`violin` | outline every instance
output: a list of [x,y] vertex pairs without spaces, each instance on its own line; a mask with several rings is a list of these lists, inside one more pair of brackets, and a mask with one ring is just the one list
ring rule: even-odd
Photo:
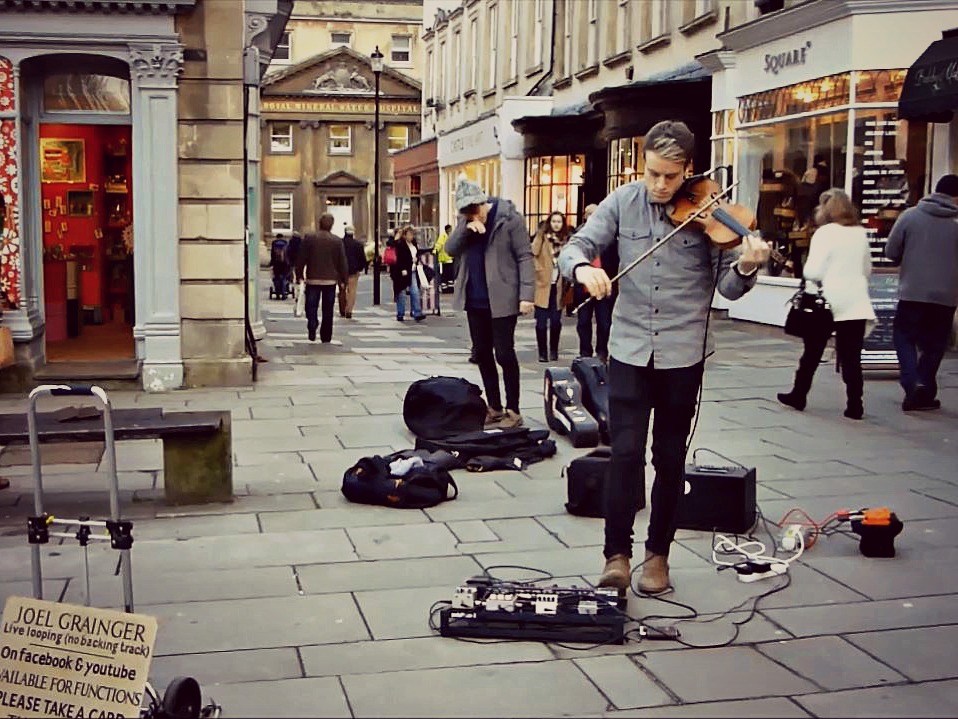
[[708,235],[713,244],[722,249],[734,248],[742,243],[742,237],[751,234],[757,225],[756,216],[748,207],[720,200],[725,193],[720,184],[706,176],[698,175],[687,179],[673,198],[666,211],[669,218],[675,226],[679,226],[687,223],[697,227]]

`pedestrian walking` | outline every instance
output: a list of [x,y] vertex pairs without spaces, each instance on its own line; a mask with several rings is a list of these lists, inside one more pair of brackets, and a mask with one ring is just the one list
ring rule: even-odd
[[[638,264],[621,278],[612,320],[609,367],[611,456],[604,497],[605,522],[604,567],[598,586],[624,590],[630,586],[630,562],[633,551],[633,525],[642,490],[650,419],[653,412],[652,451],[655,473],[645,557],[638,585],[641,592],[658,593],[670,588],[668,558],[676,527],[676,511],[682,491],[688,438],[697,403],[708,346],[708,318],[714,290],[734,301],[755,285],[758,268],[768,260],[769,246],[755,235],[743,238],[741,251],[721,251],[694,225],[679,231],[647,261]],[[559,254],[562,275],[585,286],[591,296],[601,300],[612,293],[612,283],[606,271],[590,264],[611,245],[617,245],[622,264],[628,264],[674,230],[665,208],[682,186],[694,154],[695,138],[683,122],[665,121],[654,125],[644,137],[645,180],[621,186],[608,196]]]
[[445,248],[448,237],[452,230],[452,225],[445,225],[436,242],[434,248],[439,271],[439,284],[441,292],[452,291],[454,285],[455,275],[455,268],[452,256],[449,255]]
[[392,280],[398,321],[404,321],[407,297],[409,299],[411,317],[419,323],[425,319],[421,304],[421,288],[417,268],[419,251],[416,241],[414,228],[410,225],[406,225],[397,230],[395,238],[388,242],[396,251],[396,262],[390,266],[390,276]]
[[[516,427],[524,424],[519,409],[520,380],[518,359],[515,350],[515,331],[518,315],[533,312],[534,274],[532,250],[524,219],[509,200],[488,196],[477,183],[461,175],[456,186],[455,201],[460,220],[446,243],[446,251],[459,261],[453,303],[455,308],[466,312],[472,344],[475,351],[488,405],[487,426]],[[505,393],[505,404],[500,393],[497,363],[502,370]]]
[[905,394],[902,404],[903,411],[939,409],[937,374],[953,327],[958,298],[958,176],[950,174],[940,178],[934,192],[921,199],[915,207],[907,209],[896,221],[887,240],[884,253],[893,263],[900,266],[899,298],[893,328],[893,336],[900,369],[900,382]]
[[[803,351],[791,391],[776,395],[779,401],[800,411],[804,409],[815,372],[834,328],[837,357],[846,389],[845,417],[860,421],[864,416],[861,354],[864,338],[874,325],[875,316],[868,291],[868,281],[872,268],[869,242],[856,209],[846,193],[837,187],[822,192],[813,215],[817,228],[811,237],[809,253],[803,272],[806,293],[817,294],[819,286],[830,307],[834,321],[806,334],[803,338]],[[815,287],[808,285],[808,280],[817,283]]]
[[[333,310],[337,285],[345,284],[348,278],[346,256],[342,240],[331,233],[335,218],[330,214],[323,214],[319,219],[319,229],[316,233],[308,232],[304,236],[297,262],[297,274],[305,279],[305,309],[309,341],[315,341],[318,326],[321,343],[328,343],[332,340],[333,324]],[[320,302],[322,318],[320,323],[318,316]]]
[[562,325],[562,314],[560,304],[569,283],[560,275],[557,259],[570,234],[564,215],[559,212],[552,212],[546,220],[540,224],[532,243],[532,252],[534,260],[535,280],[534,302],[535,306],[536,336],[539,362],[557,361]]
[[348,280],[339,287],[339,308],[340,316],[347,319],[351,319],[356,300],[356,295],[359,276],[363,271],[366,265],[365,250],[363,245],[354,235],[354,230],[353,226],[347,226],[344,231],[343,244],[346,257]]

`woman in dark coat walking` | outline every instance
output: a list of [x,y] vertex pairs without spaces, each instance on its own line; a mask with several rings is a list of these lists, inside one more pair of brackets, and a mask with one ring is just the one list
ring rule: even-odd
[[406,305],[406,296],[410,298],[412,318],[418,322],[425,319],[421,306],[421,291],[416,267],[418,260],[418,249],[415,238],[415,232],[412,226],[408,225],[398,229],[395,239],[389,241],[386,245],[394,247],[396,254],[396,262],[390,266],[390,276],[392,280],[398,321],[404,321]]

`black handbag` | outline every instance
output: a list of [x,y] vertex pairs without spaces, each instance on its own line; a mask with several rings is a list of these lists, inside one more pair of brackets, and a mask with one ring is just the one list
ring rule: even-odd
[[824,296],[820,284],[816,296],[805,292],[806,283],[803,278],[799,289],[790,300],[791,305],[784,326],[784,332],[789,335],[804,338],[825,334],[830,335],[833,329],[834,319],[830,306]]

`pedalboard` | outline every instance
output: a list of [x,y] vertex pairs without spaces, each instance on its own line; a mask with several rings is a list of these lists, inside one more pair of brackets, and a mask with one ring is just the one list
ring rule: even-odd
[[627,599],[615,589],[544,586],[496,580],[485,577],[474,577],[456,589],[451,605],[440,610],[440,635],[446,637],[491,638],[612,644],[624,644],[627,619],[625,612]]

